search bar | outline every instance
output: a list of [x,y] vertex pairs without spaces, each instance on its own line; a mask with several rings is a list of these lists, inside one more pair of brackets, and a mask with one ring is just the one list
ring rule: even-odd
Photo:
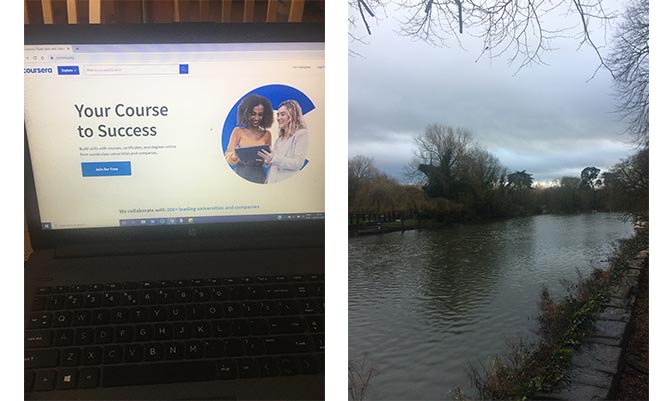
[[109,65],[99,65],[84,65],[84,73],[87,75],[169,75],[188,74],[188,64],[131,64]]

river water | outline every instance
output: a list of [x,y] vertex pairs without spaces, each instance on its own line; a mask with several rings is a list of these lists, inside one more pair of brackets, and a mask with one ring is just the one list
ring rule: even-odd
[[493,355],[503,353],[508,337],[533,338],[539,296],[543,286],[547,286],[555,296],[566,294],[562,279],[577,281],[580,275],[586,275],[595,267],[603,267],[617,240],[633,235],[632,224],[621,221],[621,215],[601,213],[564,216],[544,215],[476,225],[466,225],[437,230],[420,230],[349,239],[349,359],[362,362],[376,371],[370,382],[366,400],[451,400],[451,389],[457,385],[473,396],[466,367],[486,365]]

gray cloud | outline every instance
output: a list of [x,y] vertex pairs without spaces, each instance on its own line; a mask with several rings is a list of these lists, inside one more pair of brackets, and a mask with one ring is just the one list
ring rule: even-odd
[[593,165],[603,169],[609,168],[634,150],[623,135],[624,125],[614,112],[615,100],[612,94],[612,78],[602,70],[587,83],[598,64],[595,54],[588,47],[576,51],[577,41],[570,38],[552,46],[560,48],[543,56],[550,65],[531,66],[516,73],[516,66],[508,66],[502,58],[491,59],[483,57],[477,62],[476,42],[463,42],[468,51],[456,47],[438,48],[397,35],[393,30],[397,25],[390,19],[375,28],[370,45],[356,49],[364,56],[349,59],[349,156],[361,154],[374,158],[378,167],[399,179],[404,180],[402,173],[412,154],[412,138],[424,131],[427,125],[437,123],[471,129],[475,139],[496,156],[511,170],[525,170],[534,174],[535,180],[548,181],[564,175],[578,175],[582,168]]

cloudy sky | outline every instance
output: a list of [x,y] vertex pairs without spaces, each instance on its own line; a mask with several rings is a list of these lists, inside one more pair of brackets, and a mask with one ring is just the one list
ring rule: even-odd
[[[453,40],[448,47],[438,47],[398,34],[400,13],[390,4],[380,19],[371,23],[372,35],[364,37],[365,44],[354,41],[348,46],[359,55],[349,57],[349,158],[359,155],[371,156],[378,168],[403,182],[408,181],[403,172],[413,155],[413,137],[422,133],[427,125],[435,123],[471,129],[475,139],[498,158],[510,171],[527,170],[538,182],[547,182],[565,175],[578,176],[584,167],[595,166],[604,171],[635,151],[624,134],[625,125],[614,112],[612,77],[602,69],[589,81],[599,63],[596,54],[589,46],[578,49],[579,40],[568,38],[551,42],[552,51],[541,56],[548,65],[534,65],[518,70],[519,64],[507,65],[505,56],[494,58],[483,56],[476,62],[480,54],[480,41],[463,34],[463,49]],[[555,14],[549,22],[556,28],[577,23],[561,14]],[[604,37],[600,35],[594,39],[604,45]],[[352,29],[358,36],[365,36],[363,31]],[[613,6],[616,2],[606,2],[606,6]]]

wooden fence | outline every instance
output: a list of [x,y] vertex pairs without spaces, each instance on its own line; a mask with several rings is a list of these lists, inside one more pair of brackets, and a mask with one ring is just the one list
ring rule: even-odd
[[348,226],[356,226],[372,224],[391,222],[399,220],[415,219],[419,216],[416,211],[408,210],[410,211],[395,211],[383,213],[372,212],[366,213],[350,213],[348,217]]
[[24,0],[24,24],[72,24],[131,23],[207,22],[324,22],[324,0]]

